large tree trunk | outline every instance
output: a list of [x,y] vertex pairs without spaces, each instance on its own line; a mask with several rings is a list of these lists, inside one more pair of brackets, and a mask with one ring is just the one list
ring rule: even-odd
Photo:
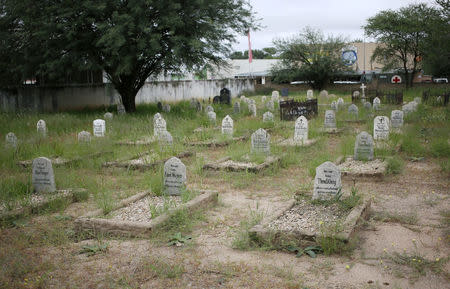
[[136,111],[135,99],[138,91],[142,86],[141,84],[139,87],[135,87],[136,80],[133,75],[129,76],[122,75],[119,77],[115,78],[114,77],[112,81],[116,90],[118,91],[120,95],[126,112],[130,113]]
[[125,108],[126,112],[135,112],[136,110],[135,100],[137,92],[137,91],[131,89],[128,91],[120,92],[121,98],[122,98],[122,102]]

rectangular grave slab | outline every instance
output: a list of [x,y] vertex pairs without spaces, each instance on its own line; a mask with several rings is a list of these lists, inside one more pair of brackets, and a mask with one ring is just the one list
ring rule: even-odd
[[[285,204],[287,205],[270,216],[264,219],[261,224],[255,226],[249,230],[250,237],[257,242],[269,242],[276,245],[280,245],[290,243],[302,247],[316,243],[317,238],[321,236],[319,230],[307,230],[293,223],[291,229],[273,228],[272,223],[290,213],[291,210],[295,210],[296,202],[293,200]],[[335,235],[336,238],[342,241],[347,242],[354,237],[360,224],[369,216],[371,202],[370,199],[366,199],[361,202],[361,204],[355,207],[344,217],[343,215],[342,230]]]
[[[200,190],[195,190],[201,194],[186,203],[182,204],[151,220],[146,222],[132,221],[125,221],[106,219],[100,217],[104,214],[102,210],[96,210],[76,219],[75,222],[75,230],[78,234],[85,233],[95,235],[100,233],[111,236],[126,237],[148,237],[157,230],[162,228],[176,211],[183,209],[190,213],[197,210],[207,208],[216,204],[218,199],[218,192],[214,191]],[[121,201],[114,207],[113,211],[123,208],[148,196],[149,196],[150,192],[143,192]]]
[[248,136],[239,136],[241,137],[236,137],[219,140],[217,139],[211,139],[203,141],[185,142],[185,145],[190,146],[197,146],[216,147],[221,147],[228,146],[228,145],[239,141],[243,141],[248,139]]
[[263,163],[259,164],[254,163],[250,162],[244,162],[232,161],[230,157],[226,157],[219,160],[213,163],[205,164],[203,167],[204,170],[225,171],[245,171],[257,173],[263,170],[276,163],[281,161],[281,157],[272,156],[268,156]]
[[[147,170],[157,166],[163,163],[169,159],[169,157],[162,159],[154,160],[150,158],[150,152],[145,154],[141,154],[133,157],[129,159],[107,162],[103,163],[101,167],[111,167],[131,169],[138,170]],[[176,155],[177,158],[186,158],[191,156],[195,153],[189,151],[185,151]]]
[[[69,159],[64,158],[59,156],[53,156],[49,158],[51,161],[53,166],[56,167],[71,165],[71,164],[76,163],[83,160],[84,159],[95,158],[104,155],[111,154],[114,152],[110,151],[106,151],[108,152],[99,152]],[[33,160],[23,160],[25,161],[21,161],[17,162],[17,165],[24,168],[28,168],[31,167]]]
[[374,159],[370,161],[366,161],[354,160],[353,157],[348,156],[338,158],[336,162],[341,172],[341,178],[349,180],[364,178],[378,179],[382,179],[386,174],[387,166],[387,162],[380,159]]

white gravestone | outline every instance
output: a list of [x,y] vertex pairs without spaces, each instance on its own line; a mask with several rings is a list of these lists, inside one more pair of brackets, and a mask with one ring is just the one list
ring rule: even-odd
[[380,108],[381,101],[380,100],[378,97],[375,97],[373,101],[373,109],[375,110],[379,110]]
[[308,91],[307,89],[307,98],[308,100],[313,98],[313,90],[309,89]]
[[409,104],[406,104],[402,106],[402,110],[404,113],[404,115],[408,115],[408,114],[413,112],[414,110],[413,105],[412,107],[411,103],[407,103]]
[[208,118],[211,123],[215,123],[216,121],[216,113],[213,111],[209,111],[207,114]]
[[365,99],[365,93],[366,85],[365,87],[364,82],[360,87],[362,91],[362,98]]
[[158,117],[160,118],[156,118],[154,122],[154,136],[157,137],[163,132],[167,130],[166,122],[163,117]]
[[359,110],[357,106],[355,104],[351,104],[348,108],[348,113],[354,115],[352,116],[358,117]]
[[401,128],[403,125],[403,111],[399,110],[393,110],[391,113],[391,127],[397,129]]
[[341,173],[338,167],[334,163],[327,161],[322,164],[316,168],[316,173],[315,177],[314,184],[313,200],[319,199],[320,200],[328,200],[336,197],[341,189]]
[[330,106],[331,106],[331,109],[335,111],[338,111],[338,103],[337,105],[336,101],[333,101]]
[[326,110],[325,114],[324,123],[324,128],[329,129],[336,129],[336,121],[335,112],[332,110]]
[[160,146],[172,146],[173,144],[173,138],[171,134],[166,130],[162,131],[158,134],[158,139]]
[[257,116],[257,112],[256,105],[254,103],[250,103],[248,106],[248,108],[252,116],[255,117]]
[[322,90],[319,95],[321,98],[328,97],[328,91],[324,90]]
[[82,131],[78,133],[77,138],[78,142],[81,143],[90,143],[91,139],[91,134],[88,132],[86,131]]
[[117,111],[118,115],[122,115],[126,114],[126,112],[125,108],[123,104],[118,104],[117,107]]
[[364,131],[360,133],[359,133],[356,138],[354,150],[354,160],[373,160],[374,152],[374,144],[373,139],[371,135]]
[[353,97],[355,98],[359,98],[360,96],[360,92],[356,90],[353,92]]
[[260,128],[251,135],[251,152],[254,153],[259,153],[270,154],[270,136],[264,129]]
[[232,136],[233,134],[233,120],[228,114],[227,116],[223,118],[222,123],[222,134],[228,135]]
[[268,98],[264,95],[264,97],[263,95],[261,99],[262,103],[265,103],[267,99]]
[[374,130],[373,132],[374,140],[387,140],[389,137],[389,118],[386,116],[376,116],[374,120]]
[[37,123],[37,131],[41,136],[46,137],[47,133],[47,129],[45,121],[41,119]]
[[55,181],[54,178],[54,174],[51,161],[47,158],[43,157],[40,157],[33,160],[32,165],[32,182],[34,191],[38,193],[43,192],[47,192],[51,193],[56,191]]
[[308,140],[308,120],[303,115],[299,117],[298,117],[295,122],[294,135],[294,141],[297,142],[304,142]]
[[240,102],[238,101],[237,100],[234,104],[233,109],[234,107],[234,111],[232,111],[236,114],[239,114],[240,112]]
[[109,112],[106,112],[104,115],[104,119],[113,119],[113,114]]
[[5,137],[5,146],[7,149],[11,148],[16,149],[17,147],[17,139],[16,135],[12,132],[9,132]]
[[273,100],[269,100],[266,104],[266,109],[271,110],[269,111],[273,111],[275,108],[274,102]]
[[214,108],[210,105],[208,105],[205,110],[206,113],[210,112],[214,112]]
[[268,111],[264,113],[263,116],[263,122],[273,122],[274,118],[273,120],[273,114],[270,112]]
[[97,119],[93,121],[93,135],[96,137],[104,137],[105,135],[106,128],[105,124],[105,120],[99,119]]
[[186,169],[185,165],[181,162],[182,161],[174,156],[165,162],[164,167],[164,191],[169,195],[180,195],[184,189],[186,184]]
[[275,99],[279,99],[279,92],[277,91],[273,91],[271,96],[273,100],[275,97]]
[[161,118],[162,118],[161,114],[160,113],[156,113],[153,118],[153,124],[155,124],[156,119]]

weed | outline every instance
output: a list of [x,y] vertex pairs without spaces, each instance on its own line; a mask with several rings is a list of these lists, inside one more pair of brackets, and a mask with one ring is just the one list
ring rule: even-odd
[[403,170],[404,165],[404,161],[400,158],[396,156],[387,159],[387,163],[386,172],[388,174],[400,174]]
[[337,234],[343,230],[342,223],[337,222],[332,224],[328,224],[322,223],[320,226],[320,231],[319,236],[315,238],[317,243],[322,249],[324,254],[327,255],[337,254],[342,255],[349,255],[353,250],[356,246],[356,240],[351,240],[350,242],[346,243],[342,240],[337,237]]
[[246,219],[242,220],[234,238],[232,242],[232,247],[236,249],[247,250],[255,245],[251,239],[249,235],[249,231],[252,227],[256,225],[262,220],[264,215],[263,212],[258,211],[258,205],[256,210],[250,209],[249,214]]
[[91,256],[95,255],[99,253],[103,253],[107,252],[109,244],[107,243],[99,242],[99,243],[92,245],[84,245],[80,248],[82,248],[79,253],[82,254],[86,254],[87,256]]
[[183,235],[179,232],[178,232],[171,236],[171,237],[168,242],[168,245],[171,246],[181,246],[188,242],[188,241],[192,239],[192,237],[188,236],[181,236]]
[[165,258],[161,258],[153,257],[155,258],[148,259],[143,262],[143,267],[151,271],[152,275],[159,278],[170,278],[168,279],[178,278],[186,271],[182,263],[171,264],[164,261]]
[[403,214],[399,213],[379,212],[378,212],[374,214],[373,219],[377,221],[386,222],[391,222],[405,224],[409,225],[413,225],[417,224],[418,220],[418,217],[416,212],[406,213]]

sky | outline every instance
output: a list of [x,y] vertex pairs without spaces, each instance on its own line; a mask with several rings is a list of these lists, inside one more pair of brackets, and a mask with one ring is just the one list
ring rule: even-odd
[[[261,49],[265,47],[273,46],[272,41],[278,38],[286,38],[297,35],[304,27],[309,26],[322,30],[325,35],[331,34],[335,36],[341,35],[349,40],[360,39],[364,39],[364,32],[361,26],[365,25],[367,19],[375,15],[380,11],[389,9],[396,10],[409,4],[420,3],[434,4],[432,0],[424,0],[420,1],[414,0],[249,0],[250,3],[257,14],[257,18],[263,18],[260,22],[263,27],[258,31],[251,31],[251,37],[252,49]],[[237,36],[237,43],[233,45],[233,50],[238,51],[243,51],[248,49],[248,40],[246,36]],[[374,39],[366,39],[367,43],[368,42]]]

